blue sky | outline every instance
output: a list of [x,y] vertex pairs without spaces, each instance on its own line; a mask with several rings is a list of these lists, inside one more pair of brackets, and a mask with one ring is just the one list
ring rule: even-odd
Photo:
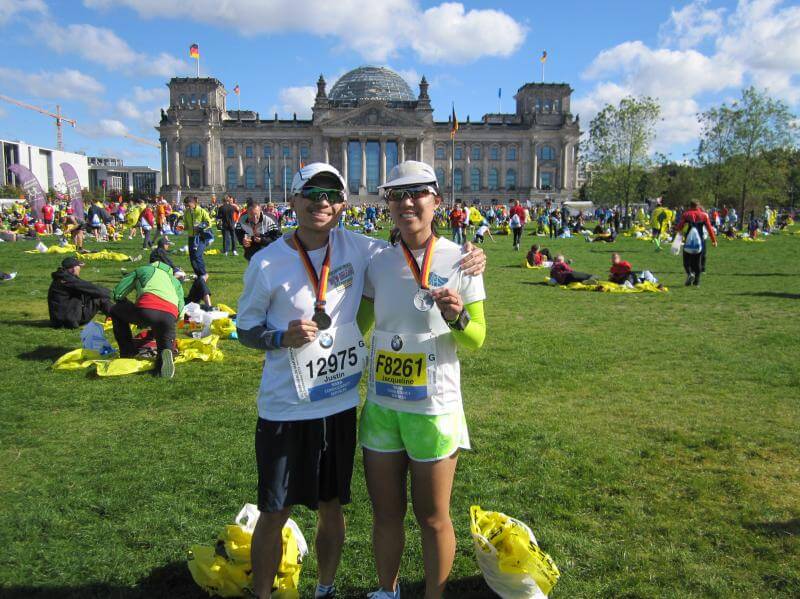
[[[800,6],[779,0],[665,2],[660,0],[586,2],[513,0],[463,3],[407,0],[193,0],[0,0],[0,93],[51,110],[59,103],[64,114],[78,119],[78,129],[65,128],[65,149],[122,157],[127,164],[159,165],[159,150],[119,137],[122,132],[158,141],[153,127],[167,99],[166,83],[171,76],[193,75],[195,67],[187,52],[191,42],[200,44],[202,75],[219,78],[229,90],[240,84],[242,107],[268,114],[309,116],[316,78],[322,73],[331,87],[339,75],[361,64],[387,65],[406,77],[416,93],[419,77],[426,74],[436,118],[445,121],[454,101],[460,120],[498,111],[498,88],[502,88],[502,110],[512,112],[514,92],[526,82],[539,80],[541,49],[548,49],[545,80],[569,82],[574,89],[572,108],[586,129],[592,116],[607,102],[616,102],[627,94],[656,96],[663,108],[655,148],[678,157],[695,147],[698,130],[695,115],[712,103],[734,99],[744,85],[754,84],[785,100],[797,114],[800,109]],[[55,145],[55,128],[51,119],[0,101],[0,136],[50,147]]]

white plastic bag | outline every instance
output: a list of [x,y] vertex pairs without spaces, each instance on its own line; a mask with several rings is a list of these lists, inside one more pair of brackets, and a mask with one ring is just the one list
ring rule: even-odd
[[670,251],[672,255],[679,255],[683,239],[682,235],[680,232],[676,234],[674,239],[671,245]]
[[83,349],[92,350],[97,352],[101,355],[108,355],[116,352],[107,339],[102,325],[94,320],[85,325],[81,332],[80,336]]
[[[247,503],[242,508],[235,518],[235,523],[248,533],[252,534],[254,530],[260,514],[257,506],[253,504]],[[301,555],[301,559],[307,555],[308,551],[307,543],[301,531],[295,521],[288,517],[285,525],[292,529]]]
[[35,247],[35,251],[36,250],[41,253],[46,253],[48,248],[45,244],[40,241],[39,241]]

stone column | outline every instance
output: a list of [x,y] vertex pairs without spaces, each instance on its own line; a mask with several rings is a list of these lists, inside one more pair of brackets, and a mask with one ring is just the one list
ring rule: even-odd
[[238,170],[237,177],[238,187],[244,187],[244,168],[243,159],[244,149],[244,142],[240,141],[237,144],[237,151],[238,159],[237,157]]
[[421,162],[424,162],[423,138],[421,137],[417,139],[417,160]]
[[[160,139],[161,147],[161,162],[162,186],[166,187],[169,183],[169,179],[167,167],[167,140],[163,138]],[[6,171],[4,159],[4,152],[0,152],[0,161],[2,161],[2,171],[0,174],[3,184],[5,184]],[[0,149],[2,149],[2,144],[0,144]]]
[[482,178],[481,189],[488,189],[488,170],[489,166],[488,159],[488,154],[486,144],[481,144],[483,161],[482,166]]
[[402,138],[398,140],[398,149],[399,159],[398,157],[399,162],[404,162],[405,160],[405,140],[406,139]]
[[562,190],[566,189],[567,183],[567,160],[568,144],[563,144],[561,150],[562,154],[561,158],[561,188]]
[[341,143],[342,149],[342,175],[344,179],[347,186],[349,183],[348,154],[348,143],[347,139],[343,139]]
[[172,164],[170,170],[170,180],[178,188],[182,187],[182,180],[180,174],[180,151],[178,147],[179,138],[174,136],[170,144],[171,148]]
[[534,141],[531,145],[532,151],[532,166],[533,180],[531,186],[532,189],[538,189],[539,182],[538,171],[538,156],[536,144]]
[[385,184],[387,175],[386,168],[387,165],[386,160],[386,138],[381,137],[380,142],[380,160],[379,164],[380,172],[380,183],[381,185]]
[[205,143],[205,181],[203,182],[206,187],[210,187],[214,180],[212,166],[213,165],[212,158],[212,153],[211,138],[206,136]]
[[325,163],[330,163],[330,153],[329,142],[326,138],[323,143],[323,159]]
[[362,188],[366,189],[367,183],[366,153],[366,139],[362,138],[360,139],[361,153],[361,179],[359,187],[359,194]]

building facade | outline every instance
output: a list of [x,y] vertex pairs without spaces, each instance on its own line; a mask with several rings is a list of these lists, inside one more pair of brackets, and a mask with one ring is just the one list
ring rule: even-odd
[[516,112],[508,114],[485,114],[480,121],[459,123],[455,139],[451,141],[451,121],[434,122],[427,81],[422,77],[416,97],[401,76],[384,67],[360,67],[343,75],[327,93],[325,80],[320,76],[311,120],[264,118],[250,110],[227,110],[224,84],[213,78],[174,78],[169,82],[170,104],[158,126],[161,145],[162,193],[173,200],[179,195],[196,195],[205,201],[229,192],[239,200],[251,197],[283,201],[295,171],[303,162],[326,161],[337,167],[346,178],[351,204],[377,202],[377,189],[394,165],[406,159],[416,159],[433,165],[447,201],[452,197],[468,202],[506,202],[512,199],[540,202],[548,198],[564,201],[577,195],[579,120],[570,113],[571,86],[564,83],[526,83],[515,94]]
[[161,172],[144,166],[125,166],[122,159],[110,157],[88,157],[89,169],[89,188],[93,190],[103,189],[120,192],[126,190],[130,193],[146,196],[155,196],[161,190]]
[[82,187],[89,187],[89,181],[87,157],[83,154],[68,152],[31,145],[21,141],[0,140],[0,185],[18,185],[17,177],[7,169],[13,164],[20,164],[26,167],[35,175],[44,191],[53,189],[63,193],[66,192],[66,182],[60,164],[68,163],[75,169]]

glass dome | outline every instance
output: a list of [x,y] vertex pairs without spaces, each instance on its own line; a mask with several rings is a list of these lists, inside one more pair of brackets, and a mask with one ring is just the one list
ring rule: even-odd
[[384,67],[364,66],[355,69],[342,76],[335,84],[330,91],[329,98],[335,101],[351,101],[372,100],[395,101],[415,101],[416,99],[409,86],[402,77],[393,71]]

